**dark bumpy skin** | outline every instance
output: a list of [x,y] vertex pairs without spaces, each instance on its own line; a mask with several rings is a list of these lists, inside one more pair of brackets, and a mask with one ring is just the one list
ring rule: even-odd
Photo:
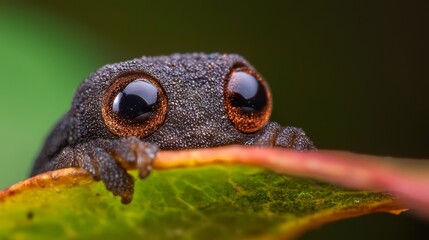
[[[43,148],[34,165],[31,175],[67,167],[81,167],[93,175],[96,180],[102,180],[110,191],[121,196],[124,203],[130,202],[133,194],[133,179],[126,171],[127,166],[138,166],[141,178],[147,176],[151,169],[151,163],[158,149],[179,149],[202,148],[233,144],[276,146],[296,149],[302,151],[316,149],[301,129],[290,127],[282,127],[276,123],[270,122],[260,131],[248,134],[238,131],[229,120],[224,105],[224,90],[225,80],[235,64],[243,65],[256,72],[250,64],[239,55],[215,54],[176,54],[171,56],[144,57],[124,62],[104,66],[83,82],[77,90],[71,108],[53,130],[47,139]],[[116,78],[124,73],[143,72],[155,78],[164,89],[168,100],[167,115],[162,125],[149,136],[142,138],[132,136],[126,137],[119,137],[109,131],[104,122],[101,110],[103,94]]]

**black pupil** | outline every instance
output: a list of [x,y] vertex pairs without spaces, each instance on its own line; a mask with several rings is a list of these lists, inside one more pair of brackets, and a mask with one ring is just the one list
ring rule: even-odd
[[156,110],[156,106],[158,95],[158,90],[156,86],[150,82],[144,79],[139,79],[130,83],[120,92],[118,94],[114,100],[113,105],[113,112],[117,114],[120,117],[135,123],[140,123],[148,120]]
[[230,91],[230,102],[233,107],[237,107],[241,109],[245,113],[255,113],[260,112],[264,109],[268,102],[267,93],[262,83],[254,76],[246,72],[234,72],[232,75],[227,87],[228,91]]

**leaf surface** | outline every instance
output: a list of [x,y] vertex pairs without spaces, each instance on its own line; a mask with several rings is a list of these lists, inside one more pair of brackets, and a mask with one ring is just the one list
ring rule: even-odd
[[[380,193],[350,190],[306,179],[285,176],[261,168],[238,166],[223,166],[217,165],[198,168],[186,168],[163,171],[154,171],[150,177],[142,181],[136,181],[134,198],[131,204],[123,205],[107,191],[101,182],[94,182],[88,174],[78,169],[67,169],[45,173],[15,185],[0,193],[0,239],[95,238],[114,239],[127,237],[151,239],[221,239],[256,238],[281,239],[295,237],[307,229],[329,221],[374,212],[399,210],[392,196]],[[132,171],[135,177],[138,172]]]

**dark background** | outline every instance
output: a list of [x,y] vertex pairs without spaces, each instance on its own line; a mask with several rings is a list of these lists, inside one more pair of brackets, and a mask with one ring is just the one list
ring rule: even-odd
[[[269,82],[274,96],[274,110],[272,119],[284,125],[291,125],[303,128],[319,148],[345,150],[369,154],[428,159],[429,87],[429,4],[419,1],[217,1],[29,1],[19,4],[6,1],[0,1],[0,69],[2,76],[0,83],[0,117],[0,148],[3,158],[0,162],[0,189],[26,177],[32,161],[51,126],[68,108],[77,85],[100,66],[145,55],[156,55],[180,52],[228,52],[239,53],[248,59]],[[306,234],[303,239],[381,239],[414,239],[429,235],[429,224],[407,214],[396,216],[385,214],[375,214],[368,216],[336,222]]]

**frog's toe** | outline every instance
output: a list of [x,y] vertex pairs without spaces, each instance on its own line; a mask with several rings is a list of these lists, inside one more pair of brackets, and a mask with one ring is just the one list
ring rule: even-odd
[[274,146],[278,146],[290,148],[295,149],[299,151],[303,151],[316,150],[316,148],[313,143],[310,139],[305,133],[302,129],[293,127],[282,127],[282,128],[277,135],[275,141]]
[[92,152],[92,157],[96,164],[96,172],[93,178],[98,178],[103,181],[107,189],[115,195],[120,195],[122,203],[126,204],[131,202],[134,190],[134,180],[132,176],[128,174],[126,170],[120,166],[116,160],[105,150],[101,148],[95,148]]
[[78,167],[82,168],[92,175],[94,179],[103,181],[107,189],[115,195],[121,196],[123,203],[128,203],[132,200],[134,184],[134,178],[126,172],[129,170],[138,168],[140,178],[146,178],[150,173],[152,168],[152,164],[158,150],[158,146],[144,142],[140,139],[136,137],[125,137],[117,139],[98,139],[74,146],[65,148],[54,160],[46,164],[38,171],[42,172],[70,167]]
[[150,173],[152,168],[152,164],[154,160],[159,149],[156,145],[150,143],[144,142],[140,139],[132,136],[133,137],[124,137],[119,139],[115,141],[110,142],[107,147],[112,153],[115,157],[118,162],[123,168],[128,169],[133,169],[137,168],[139,172],[139,177],[143,178],[147,177]]
[[274,146],[294,149],[300,151],[316,150],[316,148],[311,140],[307,137],[305,133],[302,129],[294,127],[282,127],[280,124],[273,122],[268,123],[261,132],[245,144],[247,145],[268,146]]

